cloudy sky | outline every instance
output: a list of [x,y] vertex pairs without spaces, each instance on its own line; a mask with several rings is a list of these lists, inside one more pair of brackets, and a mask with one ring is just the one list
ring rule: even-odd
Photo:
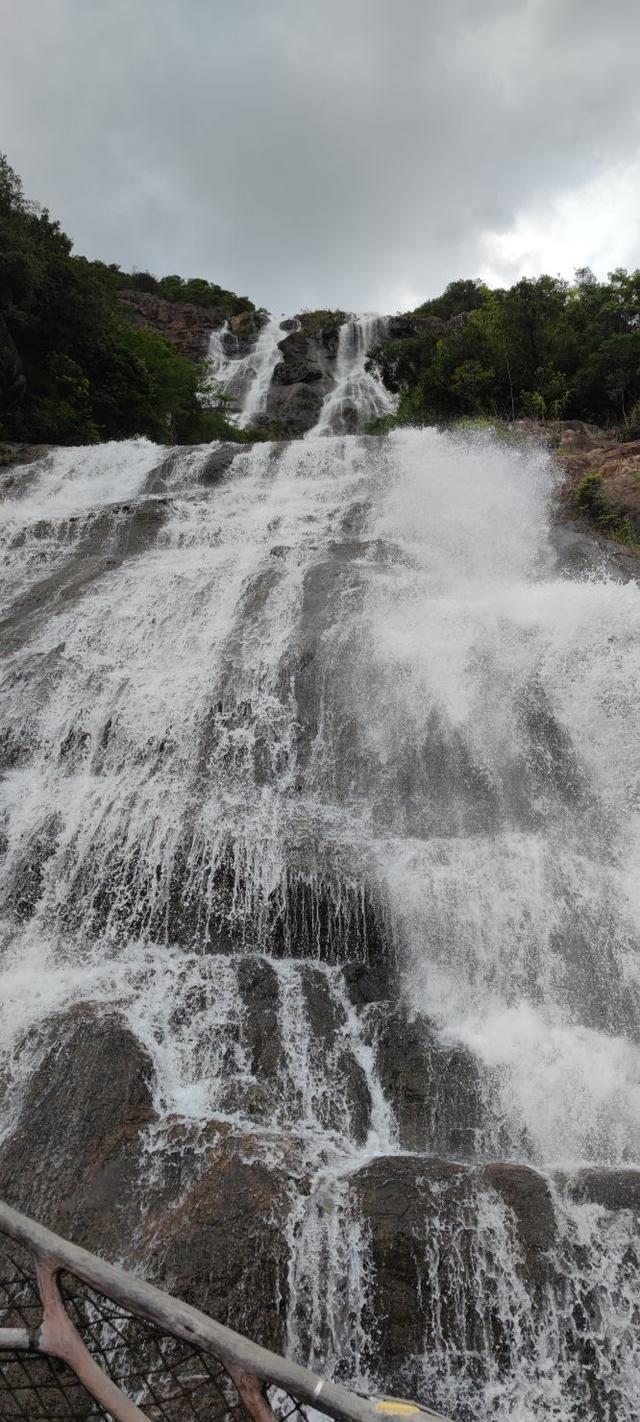
[[544,270],[566,275],[587,262],[602,274],[616,265],[640,265],[640,0],[236,0],[3,0],[0,48],[0,146],[23,177],[27,193],[48,205],[85,255],[157,272],[207,276],[281,313],[321,305],[389,311],[414,305],[459,275],[479,275],[495,284]]

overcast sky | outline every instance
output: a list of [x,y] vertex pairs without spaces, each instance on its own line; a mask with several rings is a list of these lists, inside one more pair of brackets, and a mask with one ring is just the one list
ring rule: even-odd
[[0,0],[0,146],[23,177],[26,190],[57,215],[82,254],[156,272],[206,276],[278,312],[325,305],[386,311],[413,306],[461,274],[501,284],[543,270],[568,275],[587,262],[600,274],[617,265],[640,266],[640,0]]

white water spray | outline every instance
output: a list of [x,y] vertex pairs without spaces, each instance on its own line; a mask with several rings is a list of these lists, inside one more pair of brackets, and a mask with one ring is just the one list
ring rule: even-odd
[[267,399],[275,367],[283,358],[278,346],[284,335],[281,325],[281,318],[269,317],[260,330],[255,344],[247,353],[239,354],[234,350],[235,339],[226,322],[222,328],[211,333],[208,353],[212,368],[212,381],[237,404],[238,409],[230,414],[240,428],[253,424],[266,408]]
[[384,337],[386,320],[374,313],[347,318],[340,328],[335,370],[335,385],[325,397],[316,426],[310,433],[312,437],[319,435],[352,433],[364,428],[367,421],[394,412],[395,401],[378,378],[366,370],[365,365],[371,346]]

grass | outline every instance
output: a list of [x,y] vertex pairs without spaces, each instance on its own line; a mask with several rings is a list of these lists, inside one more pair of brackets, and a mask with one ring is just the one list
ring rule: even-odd
[[640,531],[632,519],[617,512],[611,505],[601,472],[585,474],[577,486],[574,497],[574,505],[577,513],[589,518],[608,537],[631,550],[635,555],[640,555]]

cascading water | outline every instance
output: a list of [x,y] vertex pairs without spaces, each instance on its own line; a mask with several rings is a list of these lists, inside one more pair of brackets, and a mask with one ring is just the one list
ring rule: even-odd
[[397,431],[385,439],[334,436],[288,444],[166,451],[140,441],[55,453],[14,473],[3,498],[3,778],[2,1135],[9,1142],[43,1050],[44,1024],[82,1003],[124,1019],[152,1062],[155,1120],[145,1129],[145,1189],[179,1139],[197,1137],[199,1169],[214,1138],[239,1141],[243,1159],[287,1176],[288,1278],[281,1282],[290,1350],[359,1385],[416,1394],[455,1418],[632,1422],[640,1393],[638,1237],[640,1120],[638,808],[640,804],[640,592],[599,565],[577,578],[548,524],[555,472],[545,455],[423,431]]
[[236,339],[230,331],[227,322],[221,329],[211,332],[208,355],[211,365],[211,377],[216,386],[237,403],[237,410],[231,412],[231,417],[239,427],[244,428],[255,422],[258,416],[264,412],[274,369],[281,359],[279,343],[283,338],[280,318],[268,317],[260,330],[255,343],[248,352],[238,353]]
[[335,384],[325,397],[317,424],[310,433],[313,438],[317,435],[354,433],[364,428],[367,421],[393,412],[396,404],[380,379],[366,370],[365,365],[371,346],[385,334],[386,318],[373,314],[365,314],[347,318],[340,328],[335,367]]

